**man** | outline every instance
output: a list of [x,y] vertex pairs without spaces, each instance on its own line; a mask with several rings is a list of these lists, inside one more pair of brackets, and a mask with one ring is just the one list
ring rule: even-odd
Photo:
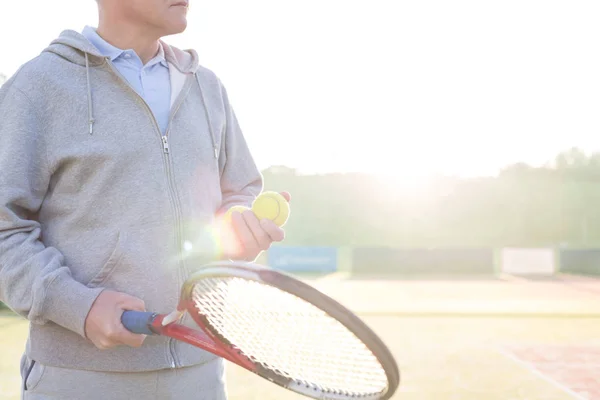
[[0,300],[30,321],[30,332],[21,367],[24,399],[225,399],[222,359],[178,341],[128,333],[119,321],[124,310],[171,311],[176,305],[180,287],[186,277],[206,261],[222,258],[254,259],[273,242],[284,240],[284,231],[270,221],[258,221],[252,212],[232,215],[236,243],[224,243],[213,227],[219,216],[233,205],[249,205],[262,189],[262,181],[240,129],[223,85],[212,72],[198,65],[197,53],[168,46],[160,38],[185,31],[188,1],[174,0],[99,0],[99,29],[86,28],[82,33],[66,31],[3,85],[0,95]]

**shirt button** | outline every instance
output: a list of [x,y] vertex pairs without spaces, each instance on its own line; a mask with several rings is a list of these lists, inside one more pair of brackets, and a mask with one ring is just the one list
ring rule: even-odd
[[127,53],[123,56],[128,59],[132,56],[128,53]]

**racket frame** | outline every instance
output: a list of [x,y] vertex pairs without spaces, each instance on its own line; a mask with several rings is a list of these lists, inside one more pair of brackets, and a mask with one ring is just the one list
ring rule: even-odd
[[[197,347],[201,348],[229,361],[241,366],[255,373],[255,364],[246,357],[240,352],[235,351],[232,347],[225,346],[219,339],[215,339],[203,323],[198,325],[201,330],[194,329],[172,322],[164,325],[163,320],[170,315],[155,313],[149,323],[150,330],[157,334],[174,338],[181,341]],[[193,303],[190,307],[194,307]],[[189,314],[193,317],[193,313]]]
[[191,275],[182,286],[179,303],[177,309],[180,314],[185,310],[202,330],[203,335],[198,331],[176,324],[162,325],[162,318],[157,317],[152,326],[165,334],[178,338],[190,344],[204,348],[269,380],[285,388],[313,398],[325,400],[348,400],[347,394],[325,393],[317,388],[308,386],[274,372],[251,360],[238,350],[224,337],[214,330],[193,301],[193,289],[197,281],[208,278],[230,278],[237,277],[278,288],[314,305],[339,322],[357,337],[372,352],[384,369],[389,386],[379,395],[356,397],[365,400],[385,400],[391,397],[399,385],[400,381],[399,370],[392,354],[378,336],[357,316],[351,311],[333,299],[307,284],[281,271],[277,271],[251,262],[218,261],[204,265],[201,269]]

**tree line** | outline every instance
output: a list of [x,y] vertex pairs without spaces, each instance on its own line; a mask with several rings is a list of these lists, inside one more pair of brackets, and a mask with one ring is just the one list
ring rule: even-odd
[[543,246],[600,247],[600,153],[587,154],[576,147],[559,154],[550,165],[535,167],[522,163],[507,166],[497,176],[466,179],[447,177],[433,178],[426,187],[413,190],[396,190],[391,183],[362,174],[299,175],[295,170],[284,167],[273,167],[263,171],[266,190],[286,190],[292,192],[292,214],[286,228],[288,245],[415,247],[464,247]]

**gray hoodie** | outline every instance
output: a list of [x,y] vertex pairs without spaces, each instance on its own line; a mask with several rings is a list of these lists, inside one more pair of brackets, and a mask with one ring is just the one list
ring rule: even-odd
[[[191,346],[162,337],[148,337],[141,348],[119,347],[107,350],[98,350],[85,338],[84,327],[86,317],[97,296],[106,288],[144,299],[147,310],[163,313],[175,309],[183,280],[205,262],[220,258],[219,245],[211,233],[210,226],[215,214],[237,204],[249,205],[262,189],[262,178],[253,160],[220,80],[211,71],[199,66],[195,51],[182,51],[163,43],[170,69],[173,95],[170,125],[164,137],[148,106],[111,64],[78,32],[66,31],[37,57],[26,64],[0,88],[0,300],[31,322],[26,351],[29,357],[43,364],[60,367],[106,371],[137,371],[186,366],[210,361],[215,357]],[[188,317],[183,323],[193,326]]]

